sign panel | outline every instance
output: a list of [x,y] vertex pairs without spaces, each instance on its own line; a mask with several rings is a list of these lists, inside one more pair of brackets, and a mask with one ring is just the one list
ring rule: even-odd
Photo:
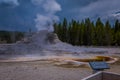
[[95,61],[93,62],[89,62],[90,65],[93,70],[100,70],[109,69],[110,68],[108,64],[107,63],[102,61],[103,62],[99,62]]

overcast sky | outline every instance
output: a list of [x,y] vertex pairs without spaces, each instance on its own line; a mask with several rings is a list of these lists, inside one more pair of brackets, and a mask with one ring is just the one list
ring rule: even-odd
[[30,28],[33,30],[41,30],[46,29],[53,30],[51,26],[54,21],[61,21],[65,17],[69,20],[73,19],[80,20],[87,18],[91,18],[91,20],[95,20],[99,17],[102,18],[103,21],[107,20],[114,21],[115,19],[119,19],[120,21],[120,9],[119,4],[120,6],[120,0],[0,0],[0,30],[11,30],[26,31],[30,29]]

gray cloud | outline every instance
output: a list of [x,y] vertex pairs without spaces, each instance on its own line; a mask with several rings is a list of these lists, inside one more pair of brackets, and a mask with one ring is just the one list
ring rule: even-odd
[[0,29],[5,30],[20,30],[27,31],[30,27],[32,30],[36,30],[36,28],[39,30],[46,29],[53,30],[52,26],[53,22],[53,21],[57,21],[62,20],[65,16],[68,20],[75,19],[79,20],[83,19],[88,18],[88,17],[94,20],[99,17],[103,18],[101,19],[104,20],[112,20],[119,19],[120,21],[120,7],[119,9],[120,0],[0,0]]
[[40,5],[45,1],[43,0],[31,0],[31,2],[35,5]]
[[101,17],[103,19],[118,18],[120,19],[120,17],[116,17],[114,14],[120,10],[119,6],[120,2],[120,0],[99,0],[97,1],[92,3],[86,6],[79,9],[79,13],[83,15],[81,15],[79,16],[84,18],[88,17],[92,18]]
[[18,0],[0,0],[0,5],[4,5],[11,6],[18,6],[19,4]]
[[63,11],[57,14],[63,19],[65,17],[70,20],[71,19],[75,19],[79,20],[84,19],[89,17],[90,18],[93,20],[96,20],[96,18],[101,17],[103,21],[104,20],[108,20],[106,19],[114,21],[116,19],[120,19],[119,14],[117,14],[115,13],[120,11],[119,3],[120,5],[120,0],[73,0],[75,1],[71,0],[58,0],[59,3],[61,3],[62,10]]
[[[57,12],[61,10],[61,8],[60,4],[55,1],[57,0],[0,0],[0,29],[3,30],[13,30],[26,31],[30,29],[31,28],[34,32],[36,29],[40,30],[44,29],[48,29],[52,31],[53,30],[52,23],[53,25],[53,21],[58,21],[59,19],[59,17],[55,15],[56,13]],[[14,6],[14,8],[12,7],[10,6]]]
[[97,0],[56,0],[61,4],[62,10],[62,11],[58,13],[57,13],[60,17],[61,21],[65,16],[68,20],[74,19],[78,19],[78,20],[82,18],[82,17],[79,16],[81,15],[80,10],[81,8],[86,6],[94,2],[99,1]]
[[[18,0],[20,2],[18,3],[17,4],[17,0],[7,0],[2,1],[0,0],[0,30],[9,30],[16,31],[14,30],[21,31],[27,31],[31,28],[34,32],[36,29],[34,19],[37,13],[40,8],[37,7],[32,5],[31,1],[29,0]],[[14,5],[8,5],[8,3],[14,3]],[[4,5],[3,3],[4,1]]]

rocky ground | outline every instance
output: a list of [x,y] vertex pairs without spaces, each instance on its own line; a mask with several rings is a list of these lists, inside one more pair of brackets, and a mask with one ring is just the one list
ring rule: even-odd
[[[19,62],[15,63],[17,62],[7,63],[0,63],[0,80],[81,80],[83,78],[88,76],[92,74],[92,72],[91,68],[87,67],[81,67],[83,66],[75,68],[73,67],[70,68],[66,67],[61,67],[53,65],[51,61],[35,61],[33,62]],[[118,73],[120,74],[120,63],[115,63],[117,64],[112,64],[110,65],[110,69],[105,71],[111,72]]]

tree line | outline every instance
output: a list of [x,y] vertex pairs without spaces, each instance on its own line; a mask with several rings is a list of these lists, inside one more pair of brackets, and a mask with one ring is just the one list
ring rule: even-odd
[[0,43],[15,43],[17,41],[21,40],[24,36],[24,32],[10,31],[0,31]]
[[82,22],[74,20],[73,20],[69,22],[68,22],[66,18],[64,18],[64,20],[62,22],[58,23],[54,23],[54,31],[58,36],[61,41],[69,43],[73,45],[79,45],[92,46],[90,45],[99,46],[120,46],[120,24],[119,20],[116,20],[114,24],[112,26],[108,20],[104,23],[103,23],[99,17],[96,21],[97,22],[92,22],[88,17],[87,19],[80,21]]

